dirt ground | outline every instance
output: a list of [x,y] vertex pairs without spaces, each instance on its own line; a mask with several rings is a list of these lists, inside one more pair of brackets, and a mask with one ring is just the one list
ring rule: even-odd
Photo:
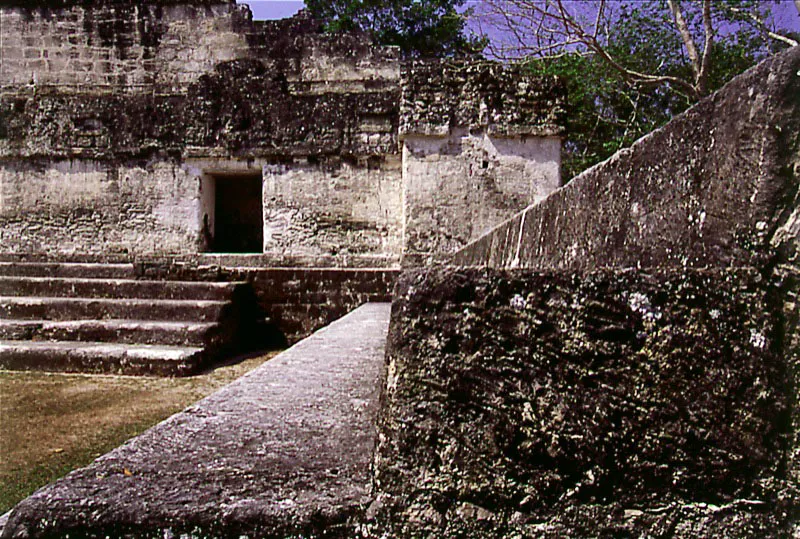
[[0,371],[0,514],[4,513],[29,494],[74,469],[88,464],[97,457],[120,445],[125,441],[243,375],[278,353],[274,352],[218,368],[205,374],[187,378],[161,378],[73,375]]

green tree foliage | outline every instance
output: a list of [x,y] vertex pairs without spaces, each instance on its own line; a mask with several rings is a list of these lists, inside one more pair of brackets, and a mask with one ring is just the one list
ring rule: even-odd
[[[639,0],[606,4],[608,11],[563,12],[557,0],[546,3],[536,0],[489,1],[518,41],[505,50],[523,57],[533,73],[562,76],[567,83],[568,122],[563,159],[563,177],[568,178],[603,160],[666,122],[767,56],[798,41],[789,33],[772,31],[767,25],[770,3],[752,0]],[[533,37],[529,32],[541,27],[558,29],[558,34]]]
[[464,27],[469,10],[460,10],[467,0],[306,0],[306,7],[310,14],[324,23],[330,32],[360,30],[370,33],[378,44],[398,46],[405,55],[417,57],[458,55],[474,52],[482,48],[482,40],[465,36]]

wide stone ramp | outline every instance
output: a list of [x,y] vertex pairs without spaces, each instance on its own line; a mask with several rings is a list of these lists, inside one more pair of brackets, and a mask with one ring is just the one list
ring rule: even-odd
[[227,537],[353,537],[370,499],[370,467],[376,436],[375,426],[384,361],[384,349],[390,314],[390,304],[367,304],[304,340],[226,388],[160,424],[91,464],[38,491],[15,508],[0,538],[67,537]]
[[176,376],[192,374],[222,355],[239,352],[242,332],[256,326],[256,309],[254,296],[247,283],[194,282],[138,279],[132,264],[27,262],[0,262],[0,367],[5,369]]

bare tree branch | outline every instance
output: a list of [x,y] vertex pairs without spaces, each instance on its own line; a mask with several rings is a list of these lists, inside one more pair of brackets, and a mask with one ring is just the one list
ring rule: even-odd
[[622,65],[611,56],[605,49],[596,43],[586,45],[607,62],[610,66],[621,74],[628,80],[632,82],[645,83],[651,84],[656,83],[668,83],[676,86],[689,93],[692,97],[697,98],[701,97],[694,85],[677,77],[662,75],[651,75],[627,68]]
[[800,45],[800,42],[797,41],[788,37],[768,30],[766,33],[768,37],[769,37],[775,40],[783,42],[792,47]]
[[[752,25],[765,36],[770,39],[782,42],[791,47],[800,45],[798,41],[786,36],[777,33],[768,28],[765,22],[751,11],[741,9],[731,5],[723,4],[725,9],[733,13],[739,14],[747,19],[751,25]],[[800,15],[800,0],[795,0],[795,4],[798,9],[798,15]]]
[[714,31],[711,14],[711,0],[703,0],[702,12],[703,24],[705,36],[703,54],[699,73],[697,77],[696,86],[699,94],[703,95],[707,95],[707,81],[710,68],[711,54],[711,50],[713,45]]
[[679,0],[667,0],[671,12],[677,28],[681,36],[695,76],[695,83],[697,83],[701,73],[701,66],[699,57],[695,43],[679,5]]
[[596,18],[592,35],[594,39],[597,39],[599,30],[601,25],[601,21],[602,21],[605,9],[605,0],[600,0],[600,1]]
[[[483,0],[484,14],[502,37],[491,41],[489,51],[500,59],[517,59],[526,55],[549,58],[558,57],[568,54],[595,55],[630,83],[645,84],[668,84],[694,101],[709,93],[709,80],[717,37],[714,9],[720,9],[736,15],[734,18],[759,30],[766,41],[772,39],[794,46],[798,44],[796,40],[779,34],[767,27],[757,12],[726,2],[716,3],[712,0],[692,0],[694,7],[687,7],[688,0],[666,0],[674,28],[680,38],[692,75],[682,76],[673,74],[667,75],[657,66],[647,73],[620,60],[609,47],[608,29],[603,30],[608,22],[611,5],[607,0],[596,0],[592,7],[597,11],[576,7],[567,0]],[[686,16],[697,12],[701,17],[702,30],[692,25],[694,19]],[[701,30],[703,37],[702,52],[697,44]],[[794,1],[800,9],[800,0]]]
[[[606,0],[600,2],[592,24],[579,21],[563,0],[485,0],[491,19],[491,24],[513,43],[491,43],[489,49],[494,56],[505,59],[518,58],[523,55],[552,58],[567,54],[596,55],[630,82],[649,85],[666,83],[671,85],[695,99],[702,97],[694,81],[690,82],[675,76],[645,73],[625,66],[615,58],[600,40],[600,27],[605,16]],[[697,78],[701,73],[701,62],[692,41],[695,60],[694,71]],[[685,21],[680,13],[680,20],[685,28]],[[580,50],[577,45],[583,45],[586,51]]]
[[[667,121],[747,66],[776,51],[770,46],[775,39],[787,45],[797,45],[795,35],[781,36],[766,16],[770,9],[756,0],[631,0],[624,3],[606,0],[482,0],[473,13],[491,31],[490,50],[495,58],[519,60],[527,56],[535,72],[560,74],[575,83],[568,86],[572,107],[572,128],[564,147],[568,155],[566,169],[573,173],[606,157],[614,150]],[[569,61],[551,60],[569,56]],[[800,12],[800,0],[793,0]]]

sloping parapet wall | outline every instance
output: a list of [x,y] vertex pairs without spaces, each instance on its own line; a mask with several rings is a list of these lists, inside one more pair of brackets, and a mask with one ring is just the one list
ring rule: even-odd
[[765,264],[776,248],[793,257],[798,225],[797,205],[800,117],[800,49],[795,48],[758,65],[665,126],[580,175],[539,204],[533,205],[460,251],[453,259],[454,264],[510,268],[545,268],[579,270],[606,267],[638,267],[671,266],[694,267]]
[[357,537],[359,526],[371,498],[370,465],[376,435],[374,425],[378,407],[390,305],[373,303],[359,309],[279,355],[222,390],[170,418],[86,467],[35,493],[15,508],[0,535],[4,538],[65,537],[158,539],[168,537],[224,538]]
[[388,369],[376,462],[377,518],[390,537],[786,537],[796,535],[800,520],[799,409],[798,266],[800,136],[800,47],[761,63],[663,128],[594,168],[457,253],[454,266],[405,273],[397,286],[387,354]]

